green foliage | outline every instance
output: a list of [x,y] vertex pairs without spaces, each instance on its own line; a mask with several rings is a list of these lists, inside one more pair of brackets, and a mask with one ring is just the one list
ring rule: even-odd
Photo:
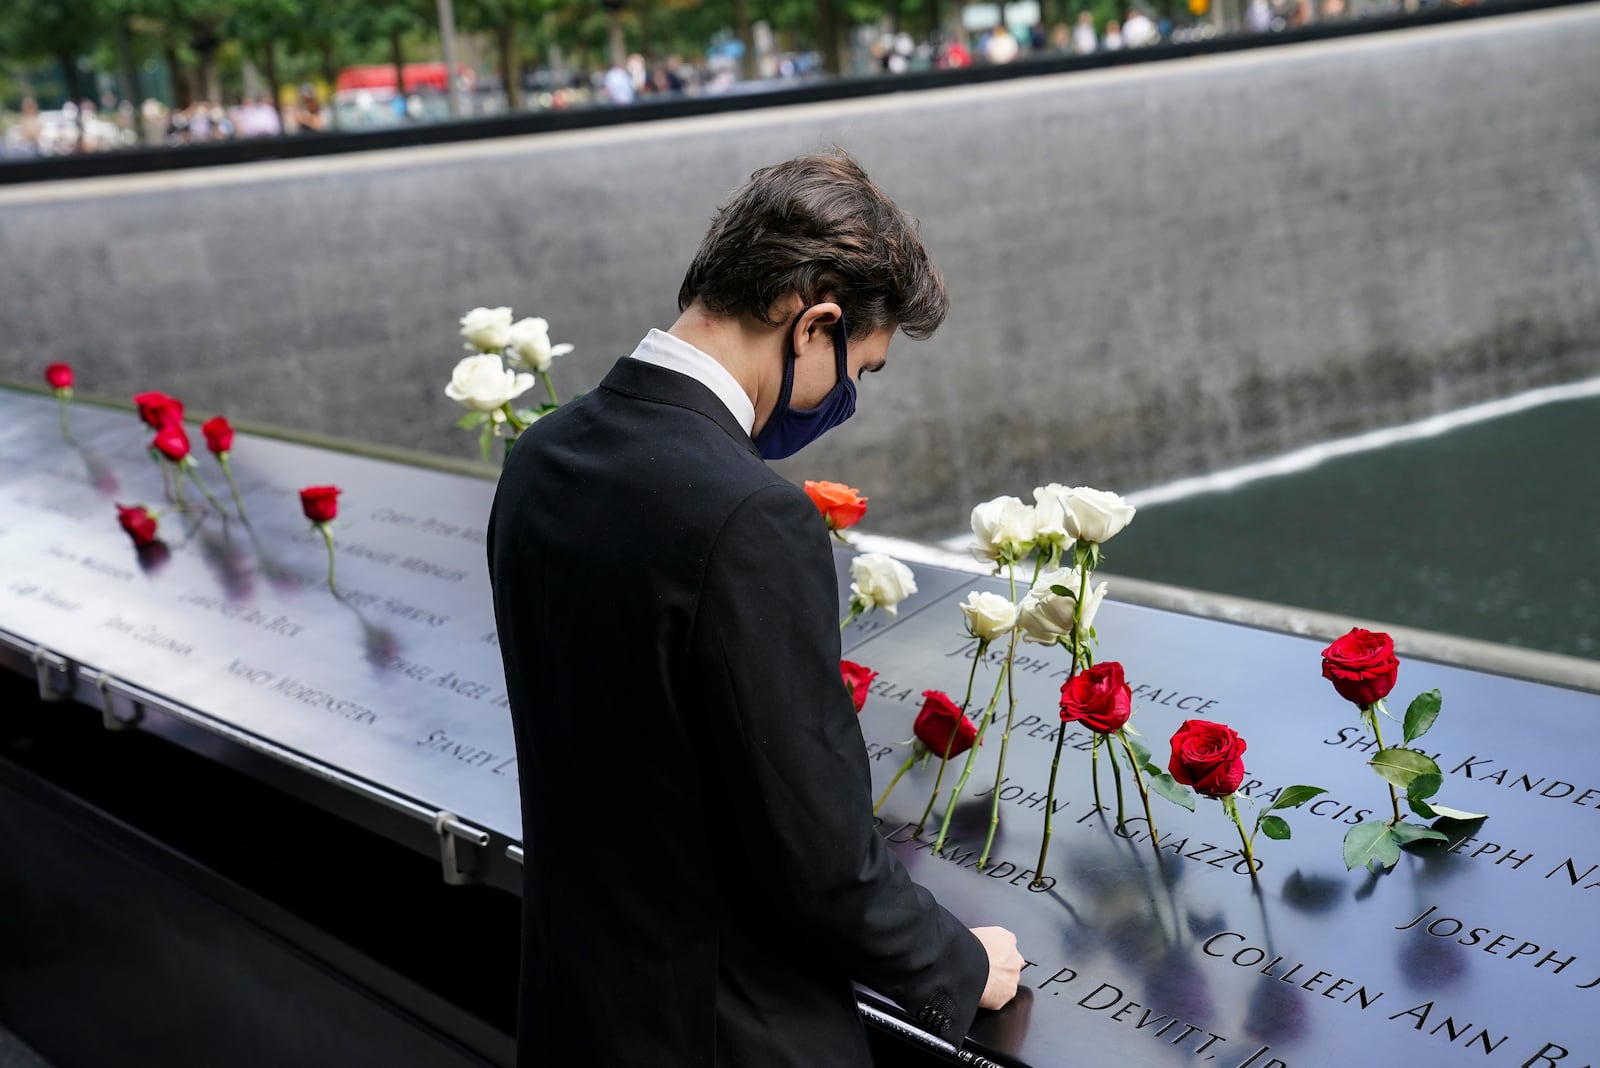
[[1326,788],[1303,785],[1293,785],[1285,788],[1274,802],[1269,806],[1268,811],[1272,811],[1298,807],[1315,797],[1326,792]]
[[1390,830],[1392,836],[1398,844],[1405,845],[1420,841],[1448,841],[1448,836],[1438,831],[1402,821],[1393,825]]
[[1370,865],[1374,870],[1391,868],[1398,861],[1400,855],[1398,844],[1391,833],[1389,823],[1383,820],[1374,819],[1363,822],[1351,828],[1345,837],[1343,845],[1344,860],[1349,870]]
[[1291,829],[1288,823],[1280,817],[1272,815],[1264,815],[1259,822],[1260,829],[1268,837],[1275,840],[1288,840],[1291,836]]
[[490,420],[489,413],[481,411],[469,411],[460,418],[455,425],[459,428],[471,430],[479,427]]
[[1139,767],[1147,776],[1150,790],[1170,802],[1193,812],[1196,807],[1193,791],[1179,783],[1165,770],[1154,763],[1150,749],[1142,742],[1129,734],[1128,728],[1125,727],[1121,736],[1135,756]]
[[1146,765],[1151,790],[1165,799],[1190,811],[1195,811],[1196,803],[1193,793],[1189,788],[1178,783],[1169,773],[1155,769],[1153,765]]
[[1404,722],[1404,741],[1407,745],[1427,732],[1433,725],[1437,719],[1442,706],[1442,696],[1439,690],[1435,688],[1417,696],[1408,707]]
[[1367,762],[1378,774],[1393,785],[1406,790],[1419,775],[1442,775],[1438,766],[1428,755],[1414,750],[1398,748],[1388,748],[1379,751]]
[[1407,788],[1407,799],[1421,801],[1433,796],[1442,787],[1443,779],[1441,774],[1431,773],[1424,773],[1415,777]]
[[1428,805],[1435,817],[1464,822],[1481,820],[1487,818],[1486,814],[1473,813],[1435,804]]

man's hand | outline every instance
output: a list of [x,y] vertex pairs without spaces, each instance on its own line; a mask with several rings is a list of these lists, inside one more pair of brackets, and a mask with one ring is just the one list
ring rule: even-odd
[[1001,927],[971,928],[972,933],[984,947],[989,961],[989,975],[978,1006],[983,1009],[998,1010],[1011,1001],[1017,992],[1024,960],[1018,949],[1015,934]]

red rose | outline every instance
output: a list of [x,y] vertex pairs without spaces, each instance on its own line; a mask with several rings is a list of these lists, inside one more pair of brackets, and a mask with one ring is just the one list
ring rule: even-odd
[[70,365],[65,363],[51,363],[45,370],[45,378],[47,382],[53,389],[58,390],[70,389],[74,384],[74,374]]
[[152,443],[153,447],[169,460],[177,464],[190,454],[190,442],[183,424],[177,420],[167,423],[159,428]]
[[1199,794],[1214,798],[1228,797],[1236,792],[1243,780],[1245,772],[1242,756],[1247,747],[1245,740],[1225,725],[1203,720],[1186,720],[1172,737],[1169,771],[1179,783],[1192,786]]
[[917,739],[935,755],[944,758],[957,756],[971,748],[976,738],[977,728],[948,695],[940,691],[928,690],[923,693],[925,702],[914,723],[914,733]]
[[337,497],[342,491],[336,486],[313,486],[304,488],[300,492],[302,507],[306,518],[315,524],[328,523],[337,517]]
[[868,688],[878,675],[876,671],[851,661],[841,660],[840,664],[841,676],[851,696],[856,712],[860,714],[868,695]]
[[158,430],[168,423],[181,421],[183,417],[184,407],[181,401],[159,392],[151,392],[139,393],[132,398],[137,407],[140,418],[150,427]]
[[1322,651],[1323,673],[1341,696],[1363,708],[1369,707],[1387,695],[1395,686],[1399,665],[1392,638],[1387,634],[1354,628]]
[[223,416],[217,416],[205,422],[201,428],[203,434],[209,450],[216,454],[228,452],[231,448],[234,432],[228,421]]
[[1086,669],[1070,679],[1061,688],[1060,716],[1063,722],[1075,721],[1100,734],[1110,734],[1120,729],[1131,716],[1131,690],[1125,681],[1123,667],[1119,662],[1107,661]]
[[807,480],[804,484],[805,491],[824,518],[829,530],[841,530],[855,525],[864,515],[867,509],[867,498],[861,496],[858,490],[836,482]]
[[118,504],[119,522],[122,528],[132,539],[136,547],[143,548],[155,542],[157,535],[157,519],[143,506],[126,507]]

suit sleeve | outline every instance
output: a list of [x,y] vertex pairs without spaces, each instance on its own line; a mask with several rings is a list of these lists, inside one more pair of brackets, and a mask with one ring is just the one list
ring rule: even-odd
[[911,878],[874,828],[868,760],[856,714],[839,676],[838,600],[831,550],[813,505],[793,487],[771,486],[747,497],[723,526],[707,564],[691,638],[691,671],[731,810],[724,814],[773,877],[761,881],[816,946],[853,978],[892,998],[928,1031],[959,1043],[971,1025],[988,973],[987,954],[969,930]]

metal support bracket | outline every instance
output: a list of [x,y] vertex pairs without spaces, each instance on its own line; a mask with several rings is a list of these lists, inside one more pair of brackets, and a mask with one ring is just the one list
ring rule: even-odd
[[458,840],[480,848],[488,846],[490,839],[489,832],[462,822],[456,815],[448,811],[441,810],[435,816],[434,829],[439,841],[441,862],[444,882],[449,885],[468,885],[482,882],[481,877],[476,870],[464,868],[460,862]]
[[116,679],[104,673],[100,673],[96,679],[95,685],[100,694],[102,722],[106,730],[117,731],[132,729],[142,720],[144,712],[143,705],[135,698],[130,697],[131,713],[129,719],[122,719],[117,716],[115,710],[115,695]]
[[523,846],[514,843],[507,846],[505,851],[507,859],[520,866],[525,864],[525,851]]
[[[65,699],[71,687],[71,663],[63,657],[48,650],[43,645],[35,645],[31,657],[35,669],[40,701],[55,702]],[[56,680],[58,675],[62,677],[62,682],[59,686]]]

